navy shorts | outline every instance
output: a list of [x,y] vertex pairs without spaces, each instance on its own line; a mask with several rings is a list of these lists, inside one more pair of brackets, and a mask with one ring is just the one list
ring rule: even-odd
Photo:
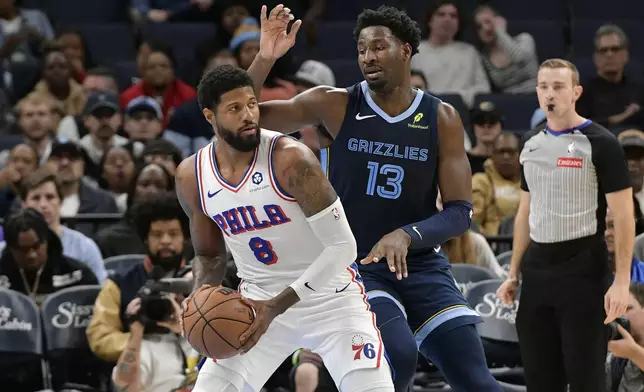
[[469,306],[458,287],[452,274],[450,265],[446,258],[435,254],[423,260],[408,261],[408,277],[398,281],[395,274],[389,270],[385,260],[368,265],[359,267],[370,303],[374,305],[380,301],[393,301],[405,315],[408,323],[414,335],[418,348],[430,333],[437,333],[464,325],[482,322],[480,316]]

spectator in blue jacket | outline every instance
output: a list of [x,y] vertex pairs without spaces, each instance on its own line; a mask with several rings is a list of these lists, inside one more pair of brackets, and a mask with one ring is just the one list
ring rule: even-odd
[[[606,225],[605,238],[609,254],[609,259],[613,262],[615,249],[614,238],[614,234],[613,217],[611,211],[607,209],[606,218]],[[644,262],[640,261],[634,254],[631,269],[631,278],[632,282],[644,283]],[[614,264],[613,267],[614,270]]]

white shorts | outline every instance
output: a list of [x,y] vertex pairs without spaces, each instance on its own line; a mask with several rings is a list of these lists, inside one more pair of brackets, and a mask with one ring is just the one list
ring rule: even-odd
[[[386,373],[390,372],[384,353],[384,346],[375,322],[375,314],[370,311],[361,278],[355,274],[353,269],[348,268],[346,273],[335,279],[329,289],[320,290],[308,299],[301,301],[273,320],[266,332],[248,353],[221,360],[207,360],[201,369],[193,392],[206,392],[230,390],[259,392],[266,382],[287,357],[300,348],[307,348],[320,355],[338,388],[346,373],[359,369],[382,368]],[[239,288],[242,295],[251,299],[264,300],[271,299],[288,285],[274,285],[270,290],[243,281]],[[365,386],[373,381],[365,380]],[[385,377],[390,378],[389,373]]]

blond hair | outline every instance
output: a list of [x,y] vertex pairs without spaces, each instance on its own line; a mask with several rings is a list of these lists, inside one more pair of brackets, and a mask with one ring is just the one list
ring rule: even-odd
[[565,68],[570,69],[572,76],[573,87],[579,85],[580,79],[579,72],[576,66],[572,62],[562,59],[556,58],[548,59],[541,63],[539,70],[546,68],[552,69]]
[[56,102],[47,95],[39,92],[32,92],[18,102],[15,107],[18,113],[21,115],[25,105],[44,105],[48,106],[49,110],[53,112],[56,107]]
[[459,237],[453,238],[443,245],[443,248],[451,264],[467,264],[476,265],[477,263],[471,238],[469,231]]

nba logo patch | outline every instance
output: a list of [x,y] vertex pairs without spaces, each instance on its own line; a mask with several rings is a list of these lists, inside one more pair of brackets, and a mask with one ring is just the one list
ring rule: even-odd
[[337,208],[333,208],[332,212],[335,219],[335,220],[339,220],[341,216],[340,217],[340,213],[338,209]]

